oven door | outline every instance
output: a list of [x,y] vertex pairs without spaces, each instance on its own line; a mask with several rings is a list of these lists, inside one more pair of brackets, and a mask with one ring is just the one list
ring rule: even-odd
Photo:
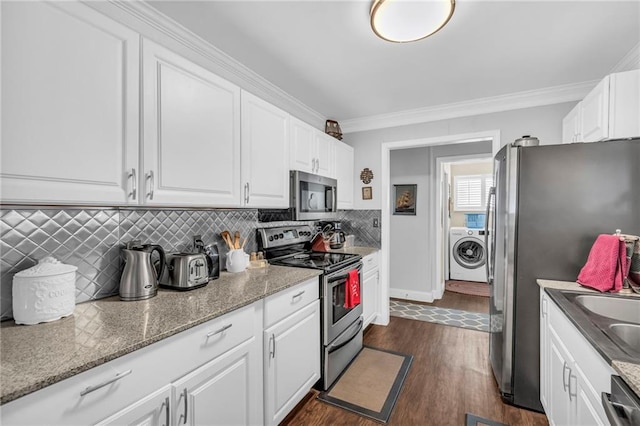
[[362,312],[362,303],[350,308],[345,308],[347,278],[350,271],[356,269],[358,270],[359,279],[362,293],[362,261],[332,273],[324,276],[323,291],[322,295],[323,299],[323,342],[325,346],[332,342],[361,316]]
[[311,220],[330,219],[334,218],[337,210],[337,181],[334,179],[299,171],[291,171],[291,186],[290,190],[291,202],[291,206],[295,211],[296,220]]

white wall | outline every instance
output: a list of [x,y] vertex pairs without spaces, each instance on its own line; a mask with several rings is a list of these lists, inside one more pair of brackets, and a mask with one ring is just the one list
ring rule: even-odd
[[406,299],[428,301],[430,288],[427,281],[429,265],[424,260],[428,255],[427,247],[428,243],[426,238],[428,225],[427,219],[429,214],[429,182],[431,170],[430,153],[430,147],[417,148],[392,151],[390,157],[390,182],[392,190],[394,184],[417,184],[416,209],[416,215],[392,215],[390,225],[392,230],[389,253],[390,253],[391,289],[391,296]]
[[345,134],[343,141],[355,148],[355,160],[354,169],[357,177],[363,168],[367,167],[373,171],[374,177],[371,183],[365,186],[372,186],[372,200],[362,200],[361,189],[364,185],[358,178],[354,189],[355,197],[354,209],[381,209],[381,192],[379,175],[381,171],[381,143],[386,142],[399,141],[496,130],[501,130],[502,144],[513,141],[523,135],[530,135],[537,136],[543,144],[560,143],[562,133],[562,118],[575,106],[576,102],[559,104],[452,119],[406,126]]

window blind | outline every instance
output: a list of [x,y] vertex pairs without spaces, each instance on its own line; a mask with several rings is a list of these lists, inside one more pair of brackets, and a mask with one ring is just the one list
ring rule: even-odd
[[489,191],[493,184],[493,176],[488,174],[486,175],[462,175],[454,177],[454,209],[461,211],[483,211],[486,207],[486,203]]

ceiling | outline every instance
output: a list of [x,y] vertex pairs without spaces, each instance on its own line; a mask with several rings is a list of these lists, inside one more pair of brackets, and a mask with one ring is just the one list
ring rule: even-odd
[[148,1],[150,5],[181,24],[323,116],[338,120],[350,120],[404,111],[602,79],[640,42],[640,1],[477,1],[458,0],[452,19],[439,33],[417,42],[402,44],[385,42],[374,35],[369,26],[370,1],[359,0],[221,1]]

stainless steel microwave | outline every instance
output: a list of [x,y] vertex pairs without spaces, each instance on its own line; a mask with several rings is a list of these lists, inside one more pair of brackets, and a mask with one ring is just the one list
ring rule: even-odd
[[337,209],[337,180],[330,178],[300,171],[290,171],[290,208],[294,220],[318,220],[331,219],[336,217]]

